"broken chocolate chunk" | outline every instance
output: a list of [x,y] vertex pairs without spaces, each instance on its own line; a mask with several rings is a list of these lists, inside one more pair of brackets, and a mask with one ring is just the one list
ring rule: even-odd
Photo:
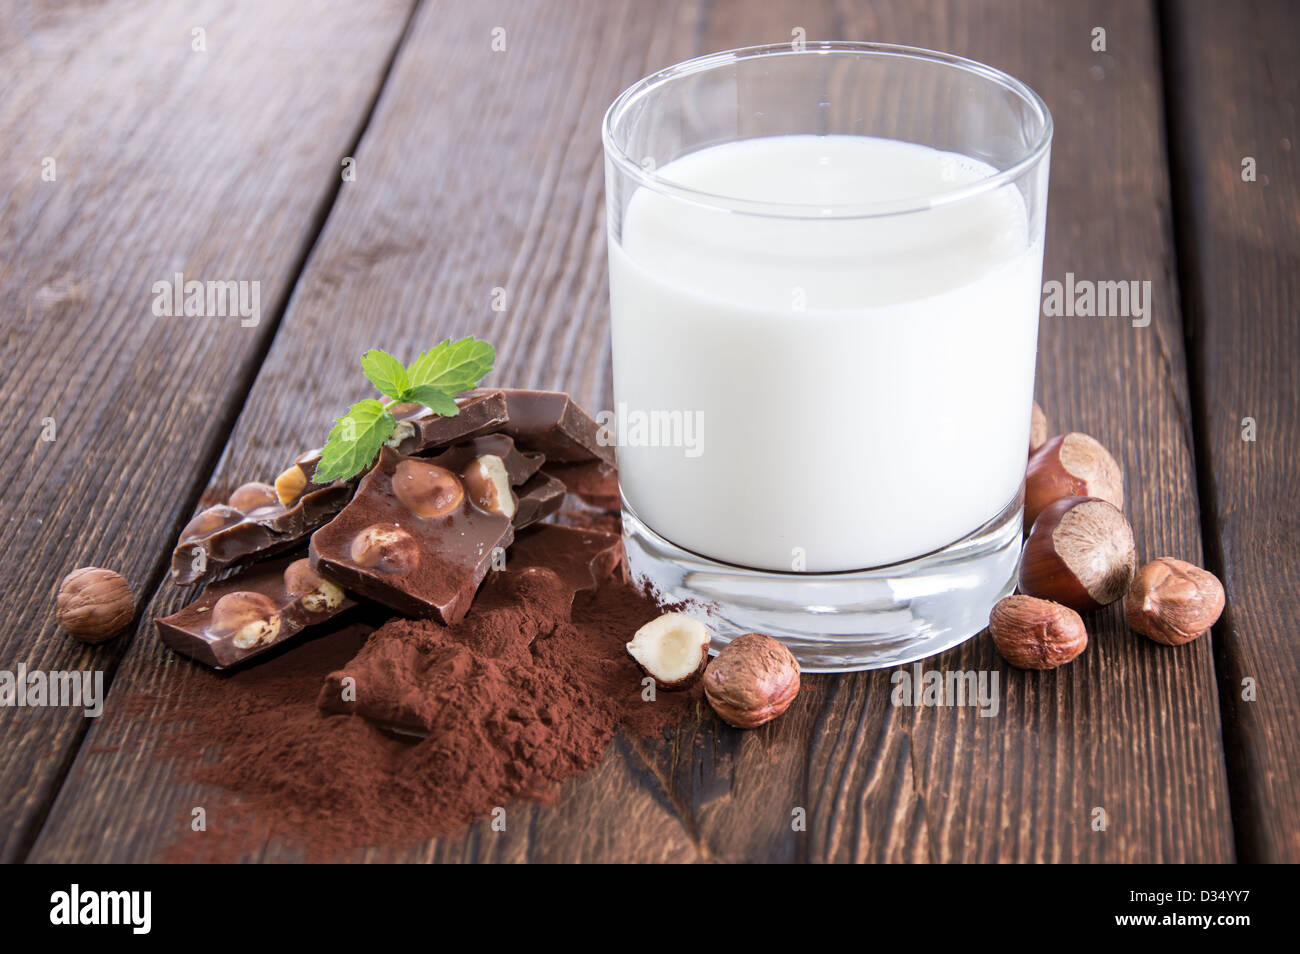
[[[460,461],[455,449],[435,459],[405,457],[390,448],[383,448],[378,464],[361,480],[354,498],[333,520],[312,535],[309,551],[313,567],[358,594],[367,596],[409,616],[437,618],[450,623],[463,617],[496,555],[513,541],[511,518],[482,509],[466,494],[457,471],[444,465]],[[509,456],[514,449],[498,442],[493,444]],[[466,463],[476,456],[463,451]]]
[[[501,430],[515,439],[520,447],[541,452],[549,461],[570,462],[601,460],[611,465],[615,463],[615,449],[611,440],[602,440],[602,428],[564,393],[523,389],[500,389],[506,400],[508,421]],[[471,395],[486,393],[475,390]]]
[[170,648],[219,670],[236,665],[273,648],[310,626],[324,622],[357,605],[338,585],[320,576],[302,556],[290,556],[266,562],[233,577],[206,586],[198,599],[172,615],[154,621],[161,640]]

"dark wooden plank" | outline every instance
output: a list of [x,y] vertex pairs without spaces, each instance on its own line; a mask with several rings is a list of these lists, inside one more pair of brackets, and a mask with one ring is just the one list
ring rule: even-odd
[[[608,101],[637,76],[696,52],[805,34],[915,42],[977,56],[1025,78],[1045,95],[1058,117],[1046,274],[1152,280],[1158,309],[1149,329],[1118,321],[1055,319],[1043,322],[1039,388],[1055,424],[1097,433],[1125,463],[1134,524],[1143,549],[1199,558],[1181,329],[1173,280],[1154,21],[1149,8],[1116,2],[1096,5],[946,3],[918,12],[909,4],[641,4],[630,2],[515,7],[502,3],[452,4],[420,10],[359,152],[359,178],[341,197],[213,480],[224,484],[275,471],[295,448],[317,439],[324,418],[354,396],[356,355],[371,345],[409,352],[442,335],[474,332],[500,343],[499,382],[561,386],[596,407],[609,401],[599,118]],[[651,857],[722,860],[1228,860],[1232,850],[1209,639],[1171,653],[1124,633],[1114,609],[1092,620],[1093,646],[1080,662],[1058,673],[1031,675],[1004,668],[984,637],[927,664],[927,668],[997,670],[1005,687],[997,719],[965,710],[894,708],[889,672],[812,679],[791,713],[756,733],[736,733],[704,715],[662,745],[622,740],[599,770],[571,783],[557,806],[528,807],[528,824],[497,835],[481,824],[427,845],[359,855],[406,860],[604,860]],[[96,726],[33,854],[41,860],[150,858],[175,835],[177,813],[203,796],[170,766],[152,760],[158,725],[149,715]],[[115,692],[146,691],[165,699],[184,690],[185,665],[141,639],[124,664]],[[253,845],[248,856],[268,861],[301,857],[290,845]],[[1090,30],[1100,24],[1110,31],[1110,53],[1090,51]],[[490,312],[492,287],[507,288],[509,310]],[[491,53],[490,30],[506,27],[508,51]],[[1109,813],[1106,833],[1089,828],[1095,806]],[[154,609],[175,607],[177,596],[164,587]],[[807,812],[807,832],[791,830],[794,810]],[[304,382],[303,366],[322,372]]]
[[[93,6],[26,5],[6,12],[0,32],[5,91],[0,103],[0,283],[0,361],[5,369],[0,418],[0,552],[6,554],[0,588],[6,611],[0,634],[0,669],[103,670],[110,679],[129,639],[91,650],[55,632],[52,599],[62,575],[88,562],[120,569],[146,602],[163,569],[163,549],[193,507],[338,180],[339,161],[359,132],[409,9],[403,0],[376,5],[361,22],[348,4],[250,3],[209,2],[186,9],[162,2]],[[90,721],[78,709],[6,709],[0,716],[0,861],[21,857]],[[238,318],[154,317],[152,284],[177,272],[190,279],[259,282],[261,321],[245,327]],[[205,29],[205,52],[192,49],[194,27]],[[54,419],[55,441],[41,440],[44,418]],[[54,160],[52,182],[42,177],[46,156]]]
[[[1300,183],[1295,156],[1300,78],[1294,65],[1300,56],[1300,7],[1280,0],[1225,6],[1202,2],[1171,4],[1163,11],[1168,49],[1168,88],[1180,266],[1187,305],[1189,355],[1196,385],[1194,411],[1210,565],[1225,581],[1228,608],[1215,632],[1227,758],[1239,855],[1242,861],[1300,862],[1300,653],[1289,612],[1300,584],[1300,529],[1294,499],[1300,420],[1296,359],[1300,352]],[[1256,421],[1255,440],[1244,440],[1244,418]],[[1243,181],[1243,160],[1255,162],[1254,181]],[[1248,680],[1255,688],[1255,699],[1246,699]]]

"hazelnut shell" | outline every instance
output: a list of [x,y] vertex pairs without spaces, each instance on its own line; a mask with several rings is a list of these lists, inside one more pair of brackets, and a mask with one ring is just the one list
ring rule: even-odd
[[1122,471],[1113,457],[1102,445],[1089,435],[1073,432],[1052,438],[1031,454],[1027,466],[1025,485],[1025,526],[1030,527],[1049,504],[1066,497],[1087,496],[1102,499],[1122,510],[1124,503]]
[[1129,522],[1118,509],[1104,500],[1090,497],[1067,497],[1051,503],[1035,521],[1023,550],[1019,574],[1019,587],[1022,594],[1058,602],[1080,612],[1093,610],[1122,598],[1128,589],[1136,562],[1135,540]]

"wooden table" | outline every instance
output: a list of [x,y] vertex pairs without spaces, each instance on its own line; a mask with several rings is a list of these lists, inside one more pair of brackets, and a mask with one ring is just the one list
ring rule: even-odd
[[[568,389],[589,408],[611,402],[600,117],[618,91],[653,69],[703,52],[793,37],[881,40],[949,50],[1002,67],[1042,93],[1056,118],[1044,279],[1151,280],[1155,320],[1043,318],[1037,392],[1055,429],[1092,432],[1121,458],[1140,553],[1202,561],[1225,580],[1229,607],[1210,636],[1172,650],[1127,633],[1115,606],[1095,616],[1089,652],[1066,669],[1030,674],[1005,668],[983,634],[926,666],[1001,671],[1004,698],[997,719],[968,708],[895,708],[888,671],[812,679],[789,715],[761,731],[740,734],[705,718],[662,748],[617,741],[603,764],[503,835],[482,826],[414,848],[364,851],[358,858],[423,860],[1300,861],[1300,654],[1290,616],[1300,584],[1296,459],[1300,204],[1295,162],[1299,9],[1292,3],[934,2],[380,0],[366,3],[31,4],[0,15],[0,314],[3,325],[0,669],[103,669],[111,708],[132,693],[175,693],[188,663],[160,647],[151,622],[190,595],[165,581],[167,551],[206,488],[272,475],[355,396],[357,354],[375,345],[406,354],[441,337],[475,333],[498,344],[497,382]],[[198,794],[153,749],[159,738],[148,713],[102,722],[58,708],[0,710],[0,860],[151,860]],[[60,577],[82,564],[114,566],[135,583],[144,608],[134,632],[96,649],[60,636],[51,609]],[[155,317],[151,285],[173,276],[260,281],[262,321]],[[292,847],[270,843],[256,860],[297,858]],[[791,831],[790,805],[807,809],[807,831]]]

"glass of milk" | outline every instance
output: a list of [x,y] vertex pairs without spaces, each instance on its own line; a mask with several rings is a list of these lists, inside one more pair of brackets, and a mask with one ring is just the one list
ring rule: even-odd
[[877,668],[921,658],[956,645],[985,628],[992,605],[1014,588],[1034,375],[1052,120],[1043,101],[1025,85],[990,67],[945,54],[883,44],[810,42],[729,51],[684,62],[639,81],[614,101],[604,120],[614,401],[605,418],[616,437],[627,555],[634,578],[710,620],[717,649],[741,632],[765,632],[785,641],[808,672]]

